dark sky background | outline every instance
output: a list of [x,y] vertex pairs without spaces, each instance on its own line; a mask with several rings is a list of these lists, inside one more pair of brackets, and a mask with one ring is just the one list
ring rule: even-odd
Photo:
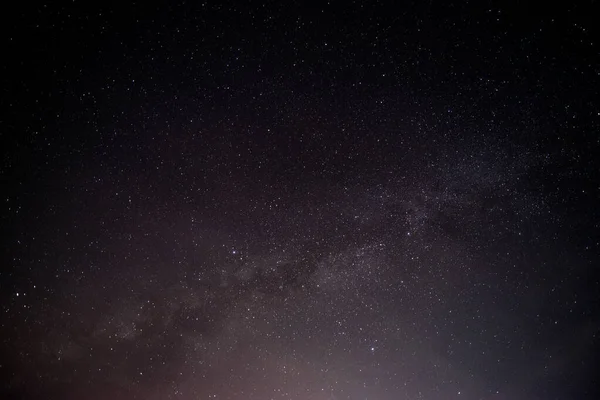
[[595,2],[568,1],[541,7],[504,1],[430,2],[323,2],[313,6],[299,2],[171,2],[167,4],[92,5],[85,1],[14,4],[1,13],[0,111],[1,158],[0,378],[2,399],[108,399],[354,400],[597,399],[600,393],[593,385],[599,365],[600,251],[600,62]]

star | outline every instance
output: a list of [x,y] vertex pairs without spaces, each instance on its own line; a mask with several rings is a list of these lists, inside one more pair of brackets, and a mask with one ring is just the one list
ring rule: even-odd
[[598,272],[599,174],[597,51],[592,40],[594,10],[586,4],[551,4],[538,14],[510,4],[407,3],[327,2],[311,9],[299,3],[173,2],[167,8],[128,3],[108,10],[104,4],[53,4],[15,3],[2,22],[10,34],[3,47],[1,145],[3,258],[0,280],[2,326],[0,398],[266,399],[427,399],[550,398],[597,399],[596,381]]

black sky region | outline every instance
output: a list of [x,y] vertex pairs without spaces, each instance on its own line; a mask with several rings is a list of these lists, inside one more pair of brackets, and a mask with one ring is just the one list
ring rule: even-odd
[[307,400],[598,399],[599,314],[600,64],[595,2],[566,1],[559,5],[488,1],[428,1],[408,2],[167,2],[108,3],[75,1],[25,2],[4,7],[1,18],[0,129],[1,140],[0,399],[156,399]]

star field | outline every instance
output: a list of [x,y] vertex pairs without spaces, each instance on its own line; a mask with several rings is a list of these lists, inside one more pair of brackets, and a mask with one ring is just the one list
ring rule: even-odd
[[599,183],[600,73],[591,6],[581,2],[560,8],[428,1],[391,4],[359,2],[332,4],[214,2],[97,6],[78,3],[21,5],[3,15],[2,116],[2,267],[0,271],[0,397],[8,399],[154,399],[309,400],[594,399],[599,329]]

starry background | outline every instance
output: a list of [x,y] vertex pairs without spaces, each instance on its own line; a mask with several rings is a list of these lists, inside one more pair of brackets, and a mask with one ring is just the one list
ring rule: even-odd
[[560,7],[504,2],[444,2],[432,0],[389,4],[362,2],[324,3],[313,6],[299,2],[187,2],[109,6],[71,2],[14,4],[2,13],[1,113],[2,181],[0,299],[0,397],[8,399],[300,399],[304,400],[505,399],[593,399],[600,394],[593,386],[599,351],[599,184],[600,72],[593,2],[567,2]]

